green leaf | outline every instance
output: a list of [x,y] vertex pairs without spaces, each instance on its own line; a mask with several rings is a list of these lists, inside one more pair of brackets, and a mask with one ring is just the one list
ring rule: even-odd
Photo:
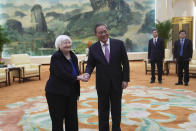
[[167,42],[171,40],[172,37],[171,36],[172,23],[171,20],[167,20],[162,22],[158,21],[157,20],[156,27],[157,31],[158,29],[159,38],[160,36],[163,40],[164,38],[165,45],[165,49],[167,45]]

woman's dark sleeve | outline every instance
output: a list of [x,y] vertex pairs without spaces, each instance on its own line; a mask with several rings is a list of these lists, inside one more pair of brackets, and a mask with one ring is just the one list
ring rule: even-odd
[[66,71],[61,63],[61,58],[57,56],[53,55],[51,59],[50,68],[51,68],[50,71],[54,73],[53,74],[59,78],[64,80],[67,81],[71,82],[72,83],[76,82],[77,78],[77,76],[75,76],[71,73]]

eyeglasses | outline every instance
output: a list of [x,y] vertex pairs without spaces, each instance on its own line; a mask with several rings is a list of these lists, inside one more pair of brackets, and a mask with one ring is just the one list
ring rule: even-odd
[[64,44],[68,44],[72,43],[68,40],[65,40],[61,42]]
[[109,32],[106,30],[98,32],[97,33],[97,34],[102,35],[103,34],[107,34]]

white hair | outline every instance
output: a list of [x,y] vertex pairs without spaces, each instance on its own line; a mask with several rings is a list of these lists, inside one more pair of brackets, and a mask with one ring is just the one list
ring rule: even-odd
[[60,35],[56,38],[55,42],[55,46],[58,50],[60,48],[62,41],[67,40],[71,41],[69,42],[72,43],[72,41],[70,37],[66,35]]

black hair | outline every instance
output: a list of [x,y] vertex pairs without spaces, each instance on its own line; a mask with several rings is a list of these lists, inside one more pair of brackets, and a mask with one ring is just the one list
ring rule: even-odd
[[158,31],[156,28],[152,30],[152,32],[155,31],[159,32]]
[[181,30],[180,29],[179,34],[182,32],[184,32],[186,35],[186,31],[185,30]]
[[99,23],[95,25],[94,29],[94,33],[96,33],[96,29],[100,26],[105,26],[107,30],[108,28],[109,27],[105,24],[103,23]]

